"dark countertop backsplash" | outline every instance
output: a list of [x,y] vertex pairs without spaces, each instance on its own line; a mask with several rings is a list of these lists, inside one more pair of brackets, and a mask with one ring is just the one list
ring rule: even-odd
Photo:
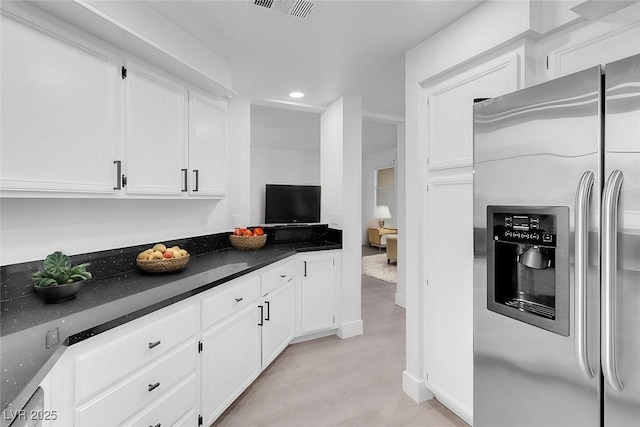
[[[87,270],[91,272],[94,280],[138,270],[135,260],[138,253],[150,248],[156,243],[163,243],[168,247],[177,245],[186,250],[192,256],[197,256],[205,253],[217,251],[231,247],[228,237],[230,232],[214,234],[159,242],[155,242],[122,248],[69,256],[72,264],[91,263]],[[266,244],[308,242],[332,242],[341,244],[342,235],[341,230],[331,229],[326,224],[301,226],[297,225],[289,226],[263,227],[267,236]],[[42,268],[44,259],[5,266],[0,266],[0,303],[33,294],[31,279],[32,274]]]

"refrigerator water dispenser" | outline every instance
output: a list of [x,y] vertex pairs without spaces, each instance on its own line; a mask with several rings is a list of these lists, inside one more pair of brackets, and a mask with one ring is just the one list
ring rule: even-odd
[[488,253],[488,275],[487,304],[489,310],[550,331],[565,336],[569,336],[569,269],[568,242],[569,234],[568,207],[563,207],[487,206]]

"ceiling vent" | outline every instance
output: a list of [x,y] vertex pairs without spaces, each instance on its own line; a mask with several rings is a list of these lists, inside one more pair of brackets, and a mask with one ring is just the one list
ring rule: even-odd
[[298,17],[303,18],[307,17],[312,11],[314,3],[310,1],[302,0],[253,0],[254,5],[263,7],[284,13]]

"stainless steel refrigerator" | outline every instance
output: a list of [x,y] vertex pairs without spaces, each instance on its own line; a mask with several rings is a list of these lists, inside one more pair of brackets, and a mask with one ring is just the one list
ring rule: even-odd
[[640,55],[563,77],[500,97],[475,103],[474,108],[474,427],[557,426],[640,427]]

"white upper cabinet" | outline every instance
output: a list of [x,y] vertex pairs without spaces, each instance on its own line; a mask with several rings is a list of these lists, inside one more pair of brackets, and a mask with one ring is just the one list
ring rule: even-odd
[[190,91],[189,96],[189,169],[188,186],[190,195],[215,196],[225,196],[227,191],[227,106],[226,102],[211,99],[194,91]]
[[640,5],[635,5],[633,9],[635,13],[628,14],[620,12],[608,18],[609,23],[595,22],[576,30],[570,29],[553,35],[541,41],[539,45],[539,50],[546,53],[546,78],[551,79],[574,73],[601,64],[605,64],[640,53],[640,20]]
[[127,177],[126,190],[128,194],[151,194],[178,195],[187,190],[186,185],[187,170],[186,165],[186,90],[176,82],[133,64],[129,63],[126,68],[126,136],[125,140],[126,152],[126,173]]
[[132,58],[111,46],[26,5],[3,4],[1,8],[1,117],[0,196],[5,197],[85,197],[150,198],[224,197],[227,192],[227,105],[225,100],[208,98],[182,79],[188,76],[170,74],[170,70],[154,68],[139,58]]
[[116,85],[119,78],[118,66],[108,54],[24,20],[2,9],[1,24],[1,91],[2,107],[1,155],[0,180],[3,197],[33,195],[37,192],[98,193],[113,194],[116,183],[116,99]]
[[489,98],[505,94],[519,89],[522,79],[519,65],[521,58],[518,53],[510,53],[443,80],[432,86],[426,87],[429,110],[428,125],[428,138],[429,166],[430,170],[467,167],[472,165],[473,149],[473,101],[477,98]]

